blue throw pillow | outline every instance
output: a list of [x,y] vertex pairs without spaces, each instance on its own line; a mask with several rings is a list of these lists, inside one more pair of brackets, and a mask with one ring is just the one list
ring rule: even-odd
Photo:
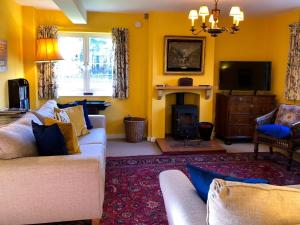
[[193,184],[197,192],[201,199],[205,202],[207,202],[207,198],[211,182],[216,178],[225,180],[230,181],[242,182],[247,183],[264,183],[268,185],[269,181],[265,179],[255,178],[244,178],[246,179],[232,177],[206,170],[189,164],[187,166]]
[[62,155],[67,155],[68,153],[63,134],[61,132],[57,124],[54,124],[50,126],[40,125],[32,121],[32,125],[33,131],[36,141],[39,154],[39,155],[43,156]]
[[270,136],[276,138],[285,138],[289,137],[291,133],[291,129],[288,127],[283,125],[273,124],[269,124],[265,125],[262,125],[257,128],[257,131],[268,136]]
[[87,100],[83,100],[81,101],[76,101],[72,103],[62,104],[57,103],[59,104],[57,104],[59,108],[64,109],[62,108],[74,107],[72,106],[82,105],[83,107],[84,116],[87,128],[88,129],[92,129],[93,127],[90,120],[88,115],[88,111],[87,104],[86,105]]

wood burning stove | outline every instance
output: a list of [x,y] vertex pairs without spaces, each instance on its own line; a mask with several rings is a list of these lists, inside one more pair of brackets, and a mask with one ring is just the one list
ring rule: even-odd
[[176,105],[172,105],[172,124],[171,122],[172,130],[172,134],[173,138],[178,139],[196,139],[198,136],[198,132],[199,116],[198,107],[199,106],[195,105],[184,104],[184,93],[178,93],[180,94],[176,94]]

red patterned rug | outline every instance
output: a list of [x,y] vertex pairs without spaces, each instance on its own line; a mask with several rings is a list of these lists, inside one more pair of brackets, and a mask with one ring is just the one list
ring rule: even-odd
[[[260,153],[260,160],[253,160],[253,153],[243,153],[239,154],[205,154],[156,156],[145,156],[127,157],[107,158],[106,183],[106,188],[103,219],[102,220],[102,225],[168,225],[162,197],[159,186],[158,176],[160,172],[169,169],[178,169],[186,173],[186,163],[191,163],[198,166],[221,173],[237,177],[252,177],[269,179],[272,184],[281,185],[300,184],[300,164],[294,163],[292,171],[287,171],[286,168],[287,159],[281,155],[276,153],[270,158],[268,153]],[[56,224],[88,225],[90,221],[75,221],[77,222],[57,223]]]

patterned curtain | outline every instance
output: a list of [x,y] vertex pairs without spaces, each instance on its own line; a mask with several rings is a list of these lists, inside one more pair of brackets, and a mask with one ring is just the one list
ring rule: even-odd
[[113,80],[113,97],[116,98],[120,99],[124,99],[128,98],[128,88],[129,90],[128,83],[129,78],[128,53],[128,29],[124,28],[113,28],[112,33],[113,49],[114,53],[114,57]]
[[[52,99],[57,97],[57,88],[55,80],[54,67],[54,62],[44,62],[38,64],[38,95],[40,99]],[[38,32],[37,37],[38,39],[49,38],[57,38],[57,32],[58,30],[56,26],[46,25],[42,25],[38,27]]]
[[286,79],[285,96],[288,100],[300,100],[300,23],[298,23],[290,25],[290,45],[288,63]]

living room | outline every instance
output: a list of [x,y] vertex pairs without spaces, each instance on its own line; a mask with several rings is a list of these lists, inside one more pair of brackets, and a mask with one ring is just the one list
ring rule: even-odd
[[[138,158],[125,152],[129,149],[136,149],[136,155],[145,155],[149,152],[161,152],[154,142],[158,139],[165,138],[170,131],[170,107],[176,96],[166,95],[158,97],[157,85],[177,86],[179,78],[189,77],[193,79],[193,86],[206,85],[211,87],[211,95],[207,98],[205,90],[198,90],[196,96],[187,96],[187,102],[195,102],[199,107],[199,120],[215,124],[216,110],[216,93],[222,93],[219,89],[219,70],[221,61],[257,61],[272,62],[271,91],[263,91],[259,94],[275,95],[277,104],[300,105],[298,100],[289,100],[285,97],[287,69],[290,45],[290,24],[300,23],[300,4],[297,0],[281,1],[219,1],[218,6],[221,10],[220,24],[231,26],[233,17],[228,16],[232,5],[239,5],[245,14],[244,21],[240,21],[240,30],[233,35],[226,31],[213,38],[207,31],[193,36],[191,30],[190,9],[197,9],[204,3],[211,9],[215,6],[213,0],[202,3],[195,1],[184,2],[179,0],[174,3],[170,1],[162,2],[132,1],[120,3],[116,1],[97,3],[90,1],[63,1],[75,7],[76,16],[86,21],[78,25],[71,21],[72,14],[56,1],[48,0],[38,1],[16,0],[3,0],[0,10],[0,39],[7,43],[7,70],[0,73],[0,108],[9,108],[8,80],[22,78],[29,82],[30,110],[37,110],[49,100],[41,98],[39,91],[40,70],[36,58],[38,31],[39,27],[48,25],[57,27],[59,37],[72,33],[111,35],[113,28],[128,28],[128,49],[129,63],[128,96],[124,99],[109,96],[75,95],[58,97],[56,101],[61,104],[84,100],[109,102],[110,106],[99,113],[105,116],[105,130],[108,138],[107,149],[108,158],[104,185],[108,194],[104,196],[103,224],[168,224],[203,224],[188,222],[171,222],[171,216],[167,208],[168,222],[159,183],[158,175],[162,168],[156,162],[165,162],[163,170],[176,169],[187,171],[185,164],[190,163],[202,166],[198,163],[206,159],[208,163],[202,167],[237,177],[252,176],[269,179],[271,184],[282,185],[290,185],[299,184],[299,165],[295,160],[291,171],[286,169],[287,157],[278,154],[269,161],[268,154],[259,153],[262,164],[252,161],[254,145],[251,141],[247,143],[235,143],[226,147],[221,139],[216,141],[234,152],[244,152],[251,151],[251,155],[235,155],[235,161],[228,158],[222,163],[222,154],[213,159],[213,154],[206,154],[197,158],[195,154],[187,154],[183,164],[179,155],[163,155],[158,158]],[[165,62],[165,36],[172,37],[205,37],[203,73],[194,75],[186,74],[166,74],[164,70]],[[147,124],[144,137],[149,141],[130,145],[124,141],[125,135],[124,118],[130,116],[146,118]],[[141,182],[137,180],[127,185],[132,188],[132,192],[117,192],[115,182],[132,182],[134,175],[141,179],[142,187],[136,184]],[[101,219],[82,217],[79,222],[68,222],[65,224],[91,224],[87,219]],[[29,215],[29,223],[59,222],[64,220],[31,220]],[[240,168],[233,164],[239,161],[245,161],[244,172],[239,172]],[[147,202],[147,206],[141,206],[138,201]],[[135,186],[138,198],[133,198]],[[10,224],[22,224],[18,219]],[[256,171],[249,171],[255,167],[260,168]],[[111,176],[121,177],[115,181]],[[201,18],[195,23],[199,27]],[[78,2],[82,2],[78,11]],[[299,157],[295,152],[294,159]],[[128,159],[122,158],[128,154]],[[131,205],[125,205],[126,200]],[[138,213],[139,207],[143,211]],[[177,93],[173,91],[167,94]],[[57,218],[69,218],[63,216]]]

